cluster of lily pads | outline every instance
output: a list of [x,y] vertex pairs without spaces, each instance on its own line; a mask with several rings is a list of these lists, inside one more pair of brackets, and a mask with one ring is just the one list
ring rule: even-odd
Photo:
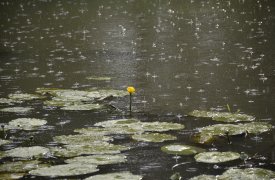
[[[8,178],[18,178],[23,177],[27,173],[35,176],[58,177],[82,175],[95,173],[99,171],[98,165],[127,163],[127,158],[123,153],[133,147],[113,143],[115,135],[124,135],[131,138],[135,142],[143,142],[158,143],[176,140],[176,136],[169,134],[169,131],[175,131],[184,129],[184,125],[177,123],[153,121],[154,122],[144,122],[134,118],[129,119],[124,119],[108,120],[97,123],[90,127],[75,129],[73,135],[61,135],[53,137],[53,141],[59,146],[51,147],[34,146],[26,147],[20,147],[0,152],[0,158],[11,157],[16,161],[10,162],[6,162],[0,165],[1,176]],[[18,106],[23,102],[36,100],[43,100],[44,105],[59,108],[62,110],[77,111],[99,110],[106,107],[106,100],[110,97],[122,97],[128,94],[124,91],[116,90],[100,90],[96,89],[86,90],[54,89],[55,88],[38,88],[34,94],[20,93],[9,94],[7,98],[1,98],[1,103],[10,106],[5,108],[0,109],[3,112],[8,112],[25,113],[34,109],[31,107],[22,107]],[[244,133],[255,134],[271,131],[272,127],[269,123],[255,121],[255,117],[238,113],[222,112],[200,111],[196,110],[188,114],[195,117],[208,118],[221,123],[199,128],[196,138],[197,142],[203,144],[213,140],[214,137],[239,135]],[[237,160],[242,156],[237,152],[226,151],[226,152],[211,151],[198,147],[182,144],[173,143],[160,147],[164,153],[183,156],[188,155],[194,155],[195,162],[214,164]],[[232,171],[238,177],[247,178],[252,177],[275,177],[274,172],[258,168],[251,168],[247,169],[230,169],[218,176],[204,175],[192,178],[195,179],[227,179]],[[47,124],[47,120],[34,118],[18,118],[10,121],[2,127],[2,131],[15,130],[31,131],[37,130]],[[142,179],[142,176],[132,174],[131,172],[126,171],[124,172],[94,175],[86,179]],[[63,164],[51,164],[40,161],[40,158],[60,157],[65,160]],[[0,146],[12,143],[10,140],[0,139]],[[104,82],[109,79],[103,78]],[[93,80],[93,77],[88,78]]]

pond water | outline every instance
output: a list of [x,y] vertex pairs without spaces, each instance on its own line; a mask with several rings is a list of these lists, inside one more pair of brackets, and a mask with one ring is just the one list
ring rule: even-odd
[[[161,121],[184,124],[186,129],[167,132],[177,137],[177,140],[162,142],[140,142],[131,139],[129,135],[117,135],[113,137],[115,144],[132,146],[130,150],[122,151],[128,161],[112,165],[101,165],[98,172],[76,177],[81,179],[92,175],[126,171],[143,176],[145,180],[165,180],[178,171],[184,180],[201,174],[220,175],[230,167],[257,167],[275,170],[275,129],[257,136],[250,134],[246,137],[232,137],[229,145],[225,137],[208,144],[197,144],[193,137],[198,128],[215,123],[208,118],[196,118],[186,115],[196,109],[200,110],[244,113],[256,117],[256,121],[266,122],[275,125],[275,60],[275,0],[239,0],[215,1],[193,0],[184,1],[176,0],[105,0],[72,0],[68,1],[42,0],[0,1],[0,98],[6,98],[13,93],[35,93],[37,88],[54,88],[84,90],[93,88],[104,89],[113,89],[126,91],[127,86],[135,86],[136,92],[133,96],[133,117],[145,122]],[[47,126],[34,131],[11,130],[8,134],[1,132],[1,136],[13,142],[0,147],[3,152],[18,147],[34,145],[46,147],[58,146],[53,140],[53,136],[74,134],[75,129],[93,126],[96,122],[128,118],[129,97],[114,98],[110,103],[120,110],[114,111],[63,111],[58,108],[45,106],[42,100],[23,101],[19,106],[35,108],[28,114],[1,112],[0,123],[5,125],[15,118],[37,118],[47,120]],[[174,143],[196,146],[208,150],[245,152],[252,158],[245,164],[240,160],[219,164],[207,164],[195,161],[194,156],[176,156],[162,152],[160,147]],[[44,161],[60,164],[64,163],[64,158],[47,157]],[[14,105],[0,104],[1,108],[14,107]],[[10,158],[3,158],[1,164],[8,162]],[[34,178],[30,175],[24,175],[24,179]],[[95,77],[106,77],[100,80]],[[35,138],[30,143],[30,137]]]

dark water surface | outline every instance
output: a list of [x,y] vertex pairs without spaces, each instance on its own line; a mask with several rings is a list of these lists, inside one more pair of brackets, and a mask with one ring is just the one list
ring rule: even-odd
[[[274,125],[275,110],[275,0],[230,0],[226,1],[216,0],[211,1],[193,0],[189,1],[179,0],[170,1],[162,0],[90,0],[59,0],[21,0],[5,1],[1,0],[0,5],[0,97],[7,97],[8,94],[17,92],[32,93],[39,87],[48,87],[72,89],[82,89],[94,87],[118,89],[125,89],[129,85],[135,86],[137,91],[134,97],[134,116],[146,121],[167,121],[183,123],[186,127],[184,131],[172,132],[179,138],[176,142],[196,145],[192,139],[195,129],[214,122],[185,115],[194,109],[227,111],[226,104],[230,105],[232,111],[239,111],[254,116],[259,120],[268,122]],[[202,174],[220,174],[230,167],[241,165],[241,161],[222,164],[217,166],[195,162],[193,156],[184,156],[177,160],[172,155],[168,155],[160,151],[160,147],[172,142],[158,143],[138,143],[126,137],[115,140],[121,144],[133,144],[134,148],[126,152],[128,163],[101,167],[98,174],[128,170],[135,174],[143,175],[145,179],[167,180],[175,172],[179,172],[186,179]],[[47,146],[55,135],[72,133],[74,129],[92,125],[96,122],[127,117],[128,98],[125,97],[114,103],[125,112],[109,113],[81,112],[63,112],[56,110],[46,110],[38,101],[36,111],[28,116],[47,119],[51,129],[35,132],[37,145]],[[220,151],[228,151],[245,152],[253,155],[257,153],[260,158],[250,161],[252,166],[275,170],[275,131],[261,134],[262,139],[255,141],[252,137],[242,138],[234,138],[231,146],[222,140],[209,145],[197,145],[207,149],[215,148]],[[24,141],[32,133],[17,133],[15,147],[24,145]],[[0,119],[1,123],[6,123],[13,119],[27,116],[2,113]],[[112,77],[111,82],[86,80],[87,76],[103,76]],[[176,163],[185,163],[173,169],[172,168]]]

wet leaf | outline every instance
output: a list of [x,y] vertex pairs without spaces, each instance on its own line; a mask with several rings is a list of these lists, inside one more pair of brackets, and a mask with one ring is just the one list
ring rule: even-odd
[[161,122],[155,121],[157,122],[142,122],[136,119],[120,119],[116,120],[111,120],[100,122],[95,124],[95,126],[100,126],[110,128],[119,128],[123,130],[124,128],[126,129],[130,129],[134,132],[139,132],[141,133],[145,131],[159,132],[163,132],[173,130],[179,130],[184,128],[184,125],[176,123]]
[[86,178],[85,180],[104,180],[102,179],[109,180],[141,180],[142,178],[143,177],[139,175],[135,175],[129,172],[121,172],[117,173],[113,173],[97,175]]
[[41,176],[56,177],[69,176],[73,176],[87,174],[95,172],[99,171],[98,170],[97,165],[89,164],[66,164],[62,165],[57,165],[49,167],[40,168],[35,170],[30,171],[29,174],[37,176]]
[[0,111],[4,112],[8,112],[21,113],[26,113],[32,110],[33,110],[33,108],[27,107],[10,107],[6,108],[0,109]]
[[250,121],[254,121],[255,119],[255,117],[249,115],[236,113],[222,112],[204,111],[195,110],[189,113],[189,115],[196,117],[200,117],[211,118],[216,121],[227,122],[233,122]]
[[0,172],[10,172],[14,173],[27,172],[31,170],[36,169],[40,167],[44,167],[49,165],[43,164],[41,164],[41,162],[36,160],[26,161],[26,160],[24,161],[7,162],[4,162],[6,163],[0,165]]
[[14,94],[9,94],[8,96],[10,99],[22,101],[26,101],[30,100],[41,99],[45,98],[44,96],[36,95],[36,94],[20,93],[16,93]]
[[47,122],[46,120],[45,120],[33,118],[17,118],[19,119],[15,119],[9,122],[8,126],[5,128],[10,129],[15,129],[30,130],[34,130],[48,123]]
[[216,180],[216,176],[212,175],[207,175],[203,174],[203,175],[196,176],[189,179],[190,180]]
[[103,142],[99,144],[85,145],[65,145],[65,147],[63,148],[52,148],[51,151],[54,155],[61,157],[74,157],[82,155],[94,155],[99,154],[97,155],[104,154],[118,154],[125,150],[129,150],[131,148],[124,146],[111,144],[106,142]]
[[95,144],[99,144],[103,142],[112,141],[113,139],[111,137],[98,135],[97,136],[85,135],[60,135],[62,136],[57,136],[53,137],[53,140],[58,143],[72,145],[86,145]]
[[233,169],[233,168],[226,171],[221,175],[216,178],[219,180],[233,180],[237,179],[248,180],[252,179],[255,180],[267,180],[274,179],[275,177],[275,172],[273,171],[260,168],[256,168],[238,169]]
[[20,147],[6,151],[5,150],[5,155],[11,157],[15,157],[27,159],[34,158],[32,157],[38,158],[42,157],[46,154],[49,153],[49,149],[44,147],[38,146],[33,146],[31,147]]
[[114,164],[126,162],[126,156],[118,154],[119,155],[101,155],[85,156],[77,157],[70,159],[65,160],[66,163],[73,163],[88,164],[103,165],[110,164]]
[[161,147],[161,149],[164,153],[165,152],[169,154],[182,155],[189,155],[196,154],[202,152],[206,151],[205,150],[201,148],[187,145],[179,144],[171,144],[173,145],[168,145]]
[[0,139],[0,146],[3,145],[11,143],[11,141],[7,140]]
[[228,133],[228,135],[238,135],[243,134],[247,132],[252,134],[261,133],[268,131],[272,129],[272,125],[264,122],[251,122],[253,123],[239,124],[217,124],[209,126],[203,127],[204,128],[199,128],[199,133],[197,137],[197,141],[200,143],[205,143],[209,141],[215,136],[225,136],[226,133]]
[[197,162],[212,163],[220,163],[235,160],[240,158],[240,154],[235,152],[203,152],[198,154],[193,158],[195,158]]
[[1,180],[7,180],[18,179],[22,178],[25,174],[26,173],[1,173],[0,176],[1,176]]
[[103,108],[105,106],[98,104],[80,104],[82,105],[78,104],[80,105],[71,105],[60,108],[63,110],[79,111],[84,110],[82,111],[89,110],[95,110]]
[[4,98],[0,98],[0,104],[5,104],[12,105],[18,103],[22,103],[22,101],[10,99]]
[[173,140],[177,139],[176,137],[168,134],[152,133],[145,133],[143,134],[136,134],[132,136],[133,139],[138,141],[151,142],[163,142],[169,140]]

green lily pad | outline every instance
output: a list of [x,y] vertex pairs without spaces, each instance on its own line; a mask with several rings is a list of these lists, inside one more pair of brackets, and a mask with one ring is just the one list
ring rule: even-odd
[[163,142],[169,140],[173,140],[177,139],[176,137],[168,134],[152,133],[145,133],[143,134],[136,134],[132,136],[133,139],[138,141],[151,142]]
[[95,124],[95,126],[100,126],[110,128],[119,128],[123,130],[125,127],[125,129],[129,129],[134,132],[139,132],[141,133],[145,131],[159,132],[163,132],[171,130],[179,130],[184,128],[184,125],[176,123],[161,122],[155,121],[157,122],[142,122],[136,119],[121,119],[117,120],[111,120],[100,122]]
[[1,180],[7,180],[18,179],[22,178],[25,174],[26,173],[1,173],[0,176],[1,176]]
[[221,163],[230,161],[235,160],[240,158],[240,154],[235,152],[203,152],[198,154],[193,158],[195,158],[197,162],[212,163]]
[[33,110],[33,108],[27,107],[10,107],[6,108],[0,109],[0,111],[4,112],[8,112],[21,113],[26,113],[32,110]]
[[109,97],[123,97],[128,95],[128,92],[127,91],[119,90],[115,90],[111,89],[107,90],[102,89],[104,90],[95,90],[89,91],[88,95],[86,96],[88,97],[101,100],[106,98]]
[[99,144],[85,145],[65,145],[65,147],[63,148],[52,148],[51,151],[54,155],[61,157],[74,157],[84,155],[91,155],[114,154],[118,154],[125,150],[129,150],[131,148],[124,146],[120,145],[116,145],[105,142],[103,142]]
[[103,165],[110,164],[114,164],[126,162],[126,156],[118,154],[119,155],[102,155],[84,156],[76,157],[74,158],[65,160],[66,163],[73,163],[88,164]]
[[274,179],[275,177],[275,172],[273,171],[260,168],[256,168],[238,169],[233,169],[233,168],[224,172],[222,175],[218,176],[218,178],[216,179],[223,180],[223,179],[230,180],[240,179],[243,180],[252,180],[250,179],[257,180],[267,180]]
[[19,173],[28,172],[28,171],[42,167],[44,167],[49,166],[45,164],[41,164],[41,162],[36,160],[32,160],[30,161],[21,161],[9,162],[5,162],[5,163],[0,165],[0,172],[4,172]]
[[88,80],[92,80],[99,81],[111,81],[111,77],[98,77],[94,76],[90,76],[85,78]]
[[233,122],[250,121],[254,121],[255,119],[255,117],[249,115],[236,113],[222,112],[220,112],[204,111],[195,110],[189,113],[189,115],[196,117],[200,117],[211,118],[216,121],[227,122]]
[[118,173],[113,173],[97,175],[86,178],[85,180],[104,180],[102,179],[111,180],[141,180],[142,178],[143,177],[139,175],[135,175],[129,172],[122,172]]
[[44,104],[47,106],[59,107],[70,106],[83,105],[83,102],[79,101],[65,101],[61,99],[53,98],[52,100],[44,101]]
[[91,135],[105,135],[122,134],[132,134],[141,133],[144,131],[137,130],[127,126],[124,126],[123,128],[116,126],[114,127],[107,127],[103,128],[97,127],[91,127],[79,129],[75,129],[74,132],[77,132],[82,134]]
[[0,104],[5,104],[12,105],[18,103],[22,103],[22,101],[10,99],[4,98],[0,98]]
[[3,145],[11,143],[11,141],[7,140],[0,139],[0,146]]
[[264,122],[251,122],[253,123],[239,124],[217,124],[209,126],[204,127],[199,129],[199,133],[197,137],[197,141],[200,143],[205,143],[213,139],[214,136],[224,136],[227,132],[229,136],[230,135],[238,135],[243,134],[247,132],[252,134],[256,134],[266,132],[272,129],[272,125]]
[[77,111],[82,110],[86,111],[84,110],[95,110],[103,108],[105,106],[98,104],[84,104],[80,105],[73,105],[67,106],[60,108],[63,110],[71,110],[71,111],[75,110]]
[[190,180],[216,180],[217,179],[216,176],[212,175],[207,175],[203,174],[203,175],[196,176],[189,179]]
[[110,137],[106,136],[100,136],[82,135],[60,135],[62,136],[57,136],[53,137],[53,139],[54,141],[62,144],[75,145],[81,145],[98,144],[102,144],[100,143],[110,141],[114,140]]
[[171,144],[173,145],[168,145],[161,147],[161,149],[164,153],[165,152],[169,154],[180,155],[191,155],[199,153],[206,151],[205,150],[201,148],[187,145],[179,144]]
[[20,147],[6,151],[5,152],[6,156],[11,157],[15,157],[27,159],[34,158],[32,157],[38,158],[42,157],[46,154],[50,152],[48,148],[43,147],[39,146],[33,146],[31,147]]
[[47,122],[46,120],[45,120],[33,118],[17,118],[19,119],[15,119],[9,122],[8,126],[5,128],[10,129],[15,129],[30,130],[34,130],[48,123]]
[[10,99],[24,101],[39,99],[41,99],[45,98],[44,96],[36,95],[36,94],[20,93],[17,93],[13,94],[9,94],[8,96]]
[[30,171],[29,174],[37,176],[43,176],[54,177],[71,176],[82,175],[97,172],[99,169],[98,170],[97,165],[89,164],[66,164],[64,165],[57,165],[49,167],[39,168],[35,170]]

